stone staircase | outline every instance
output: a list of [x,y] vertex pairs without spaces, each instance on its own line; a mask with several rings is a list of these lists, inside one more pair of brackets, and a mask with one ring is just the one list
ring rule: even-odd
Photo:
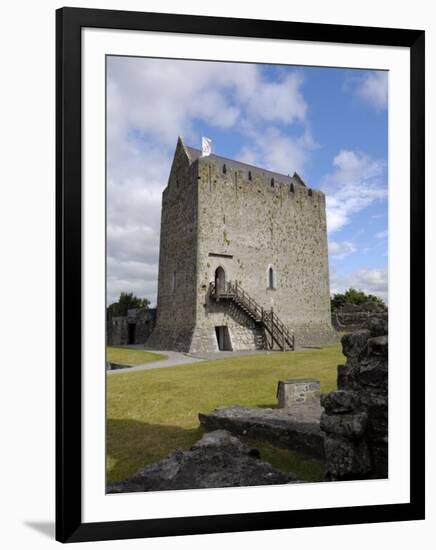
[[211,282],[209,290],[209,297],[217,302],[223,300],[235,305],[249,317],[254,321],[258,328],[256,332],[255,339],[256,349],[279,349],[282,351],[295,350],[295,344],[294,337],[274,312],[273,309],[267,311],[261,306],[245,291],[236,283],[228,282],[223,289],[217,289],[215,283]]

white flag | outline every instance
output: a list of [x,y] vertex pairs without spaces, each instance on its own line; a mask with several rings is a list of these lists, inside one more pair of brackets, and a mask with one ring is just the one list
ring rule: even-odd
[[212,148],[212,140],[206,137],[202,137],[202,156],[208,156],[211,154]]

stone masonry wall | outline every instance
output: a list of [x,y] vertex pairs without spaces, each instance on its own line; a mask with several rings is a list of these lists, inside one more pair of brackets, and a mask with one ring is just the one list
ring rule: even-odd
[[128,335],[127,316],[118,316],[108,320],[107,323],[111,325],[111,329],[107,331],[107,341],[108,345],[115,345],[115,346],[128,344]]
[[[220,266],[225,270],[226,280],[238,281],[242,288],[267,310],[273,307],[279,317],[295,335],[296,345],[320,345],[333,342],[337,339],[331,325],[325,205],[325,197],[323,193],[298,184],[293,185],[285,184],[275,178],[273,187],[267,175],[261,171],[249,172],[252,179],[248,179],[248,171],[227,168],[224,175],[222,164],[211,157],[198,158],[198,229],[196,330],[208,331],[212,335],[215,326],[221,323],[219,315],[215,313],[208,297],[209,283],[214,280],[215,270]],[[269,266],[274,270],[275,288],[269,288],[268,279]]]
[[[140,309],[134,309],[129,311],[127,316],[118,316],[107,320],[107,344],[112,345],[145,344],[154,328],[156,316],[156,308],[142,308]],[[135,325],[134,336],[134,341],[129,342],[129,325]]]
[[332,311],[332,324],[336,331],[350,332],[362,329],[368,322],[370,318],[377,317],[388,320],[388,312],[387,308],[379,304],[375,304],[368,302],[370,303],[359,305],[349,304],[345,304],[340,308]]
[[168,187],[163,191],[161,221],[157,311],[156,327],[148,341],[146,346],[158,349],[189,351],[196,320],[196,266],[197,244],[197,167],[190,164],[182,143],[179,138],[169,178]]
[[372,478],[387,478],[388,474],[388,328],[386,319],[374,318],[368,322],[367,328],[345,335],[342,339],[343,352],[347,359],[346,364],[338,367],[338,389],[322,396],[320,401],[325,410],[321,417],[321,428],[325,433],[326,479],[333,480],[367,479]]
[[[331,325],[325,203],[325,194],[305,187],[297,175],[281,179],[292,180],[291,184],[281,182],[278,175],[271,179],[269,172],[253,167],[251,171],[242,169],[240,163],[230,162],[226,171],[216,156],[193,158],[179,138],[167,188],[163,191],[158,293],[158,306],[156,327],[147,344],[153,348],[197,352],[218,350],[216,327],[227,326],[233,351],[255,349],[260,336],[250,320],[239,316],[229,308],[225,309],[209,300],[208,289],[217,268],[221,266],[225,272],[226,280],[236,282],[267,310],[273,307],[279,317],[295,335],[296,345],[321,345],[335,341],[337,337]],[[269,288],[268,271],[271,266],[274,272],[274,288]]]

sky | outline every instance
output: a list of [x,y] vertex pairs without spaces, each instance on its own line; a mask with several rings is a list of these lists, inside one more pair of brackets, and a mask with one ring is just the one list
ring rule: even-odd
[[384,71],[140,58],[111,56],[107,58],[107,302],[115,302],[121,292],[131,292],[156,304],[159,248],[161,193],[166,186],[178,135],[182,136],[187,145],[201,149],[201,136],[212,138],[213,153],[285,174],[299,173],[309,187],[324,191],[326,197],[331,294],[353,287],[379,296],[386,301],[388,296],[387,256],[388,198],[388,73]]

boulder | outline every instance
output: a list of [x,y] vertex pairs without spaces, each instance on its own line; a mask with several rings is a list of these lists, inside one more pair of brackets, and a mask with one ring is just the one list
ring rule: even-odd
[[268,463],[259,458],[259,452],[244,445],[240,440],[223,430],[218,430],[207,434],[188,450],[177,450],[173,452],[166,458],[154,464],[147,465],[130,478],[122,482],[109,484],[107,488],[108,493],[138,492],[189,489],[267,485],[284,484],[297,482],[295,475],[281,472],[275,469]]
[[353,391],[340,390],[336,390],[326,394],[321,395],[321,404],[327,414],[339,414],[348,413],[359,410],[360,404],[360,399],[359,394]]
[[346,437],[337,435],[327,437],[325,441],[326,447],[326,455],[328,458],[326,465],[326,480],[329,481],[343,480],[362,479],[370,472],[372,467],[371,458],[368,446],[364,439],[358,440],[352,440]]
[[372,337],[382,336],[388,334],[388,320],[384,318],[380,317],[371,317],[367,322],[365,328],[369,330]]
[[344,354],[350,362],[353,362],[361,357],[366,351],[368,338],[370,337],[370,332],[366,329],[362,329],[364,330],[359,330],[353,333],[345,334],[341,339],[343,355]]
[[355,370],[355,377],[359,382],[360,386],[365,387],[371,387],[380,392],[387,391],[388,385],[388,366],[386,360],[377,358],[373,359],[369,359],[363,360]]
[[376,356],[387,357],[388,355],[388,335],[381,335],[376,337],[370,338],[368,341],[368,354]]
[[362,436],[366,430],[368,418],[366,413],[329,415],[324,413],[321,417],[321,429],[330,434],[342,435],[351,438],[358,438]]

